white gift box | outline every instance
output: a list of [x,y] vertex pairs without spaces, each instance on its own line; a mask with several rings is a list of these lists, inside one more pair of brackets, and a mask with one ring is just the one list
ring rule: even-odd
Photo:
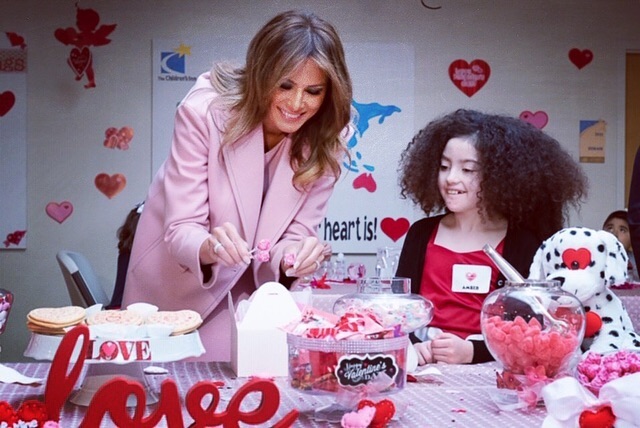
[[285,331],[280,328],[301,317],[301,311],[290,293],[282,284],[275,282],[267,282],[259,287],[248,300],[241,301],[235,306],[229,293],[229,307],[232,318],[231,366],[238,377],[257,376],[288,376],[288,348]]

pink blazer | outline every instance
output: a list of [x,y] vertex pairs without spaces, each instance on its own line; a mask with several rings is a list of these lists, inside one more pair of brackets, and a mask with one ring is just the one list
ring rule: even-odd
[[[293,173],[289,161],[289,137],[281,143],[286,145],[274,161],[278,166],[263,201],[264,157],[262,125],[257,127],[232,147],[221,147],[221,128],[225,121],[225,111],[208,107],[216,95],[209,82],[209,76],[207,72],[198,78],[196,83],[177,108],[170,154],[152,181],[135,235],[123,298],[123,306],[140,301],[156,305],[162,310],[194,309],[205,319],[199,333],[207,352],[200,360],[229,361],[230,343],[230,316],[227,310],[227,293],[232,292],[235,302],[248,296],[260,285],[268,281],[279,281],[279,264],[286,246],[307,236],[315,236],[326,211],[327,203],[335,185],[331,176],[319,180],[307,191],[297,191],[292,184]],[[204,284],[199,262],[199,248],[210,232],[210,228],[231,221],[252,249],[261,239],[269,239],[273,245],[270,262],[230,267],[215,263],[211,280]]]

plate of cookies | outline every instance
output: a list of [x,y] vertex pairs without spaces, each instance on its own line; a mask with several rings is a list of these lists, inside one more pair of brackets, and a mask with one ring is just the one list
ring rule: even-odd
[[[202,322],[200,314],[192,310],[159,311],[157,307],[146,304],[135,304],[121,310],[102,310],[101,306],[86,308],[71,306],[34,309],[27,314],[27,327],[33,333],[24,355],[39,360],[52,360],[63,336],[68,330],[81,323],[88,325],[90,333],[90,342],[86,357],[85,363],[109,363],[124,364],[132,362],[168,362],[201,355],[205,352],[197,330]],[[78,346],[72,357],[73,362],[77,359]]]

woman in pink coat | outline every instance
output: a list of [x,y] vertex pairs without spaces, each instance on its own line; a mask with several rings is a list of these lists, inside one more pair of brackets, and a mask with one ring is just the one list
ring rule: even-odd
[[[327,254],[325,246],[317,239],[317,229],[325,214],[327,203],[340,172],[340,162],[345,155],[352,95],[352,88],[341,42],[333,26],[311,13],[288,11],[275,16],[258,32],[249,45],[245,66],[239,69],[222,63],[201,76],[177,108],[170,154],[151,184],[135,236],[123,299],[123,306],[136,302],[149,302],[164,310],[195,309],[205,321],[199,330],[206,352],[200,359],[211,361],[228,361],[230,357],[230,316],[227,306],[227,294],[231,293],[235,302],[248,297],[258,286],[268,281],[291,282],[294,278],[313,273]],[[269,262],[259,262],[251,251],[262,239],[271,242]]]

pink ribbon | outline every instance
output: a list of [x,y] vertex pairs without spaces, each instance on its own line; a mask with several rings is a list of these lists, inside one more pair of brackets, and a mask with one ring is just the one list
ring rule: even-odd
[[542,394],[548,413],[543,423],[542,428],[563,428],[588,427],[590,422],[599,417],[605,419],[608,413],[610,420],[613,416],[616,428],[628,428],[640,426],[640,373],[635,373],[610,381],[602,387],[597,397],[572,377],[563,377],[542,388]]

